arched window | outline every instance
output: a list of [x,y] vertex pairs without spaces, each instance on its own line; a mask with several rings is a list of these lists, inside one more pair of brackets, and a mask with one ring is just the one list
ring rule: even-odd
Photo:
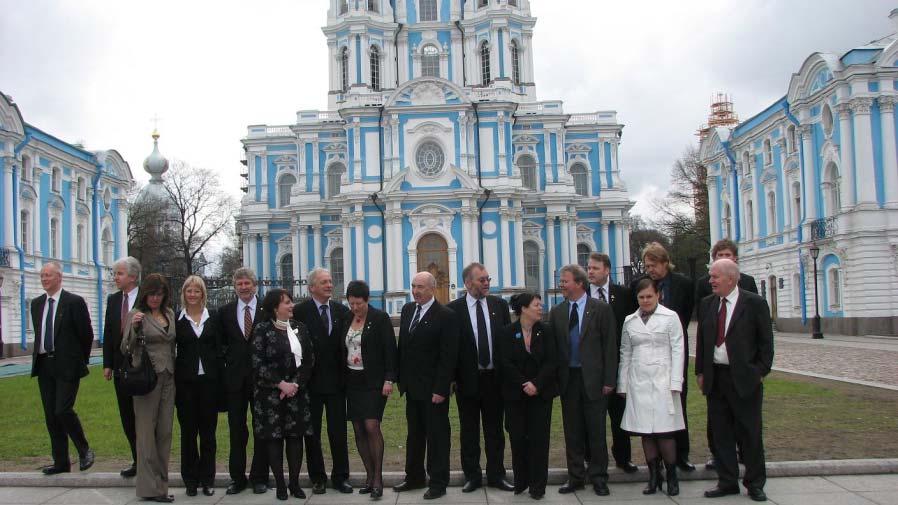
[[82,200],[86,200],[85,181],[83,177],[79,177],[77,180],[77,187],[76,191],[77,195],[77,199]]
[[340,194],[342,179],[342,177],[345,172],[345,166],[341,163],[334,163],[328,168],[327,175],[327,196],[332,197]]
[[534,160],[531,156],[521,156],[518,161],[519,168],[523,187],[527,189],[534,190],[538,189],[538,182],[536,168],[536,164]]
[[746,236],[746,240],[752,240],[754,237],[754,229],[753,206],[753,202],[750,200],[746,201],[745,210]]
[[797,227],[800,223],[801,217],[801,189],[799,181],[794,181],[791,186],[792,190],[792,200],[793,204],[792,207],[793,226]]
[[292,188],[296,182],[296,178],[290,174],[285,174],[280,179],[278,183],[278,199],[277,206],[281,208],[288,206],[290,204]]
[[522,81],[521,79],[520,64],[520,53],[517,41],[513,40],[511,43],[510,47],[512,63],[512,76],[514,84],[520,85]]
[[747,151],[742,153],[742,168],[743,176],[747,176],[751,174],[751,167],[750,156]]
[[21,246],[25,254],[30,254],[30,228],[31,230],[30,216],[29,212],[24,210],[20,212],[21,230]]
[[378,0],[368,0],[367,3],[367,10],[370,12],[378,12]]
[[480,53],[481,60],[482,82],[483,85],[488,85],[491,81],[490,52],[490,48],[488,42],[485,41],[481,44]]
[[787,137],[786,135],[787,143],[787,149],[789,153],[793,153],[797,151],[796,133],[796,129],[794,125],[789,125],[787,128]]
[[534,292],[538,292],[540,287],[540,278],[539,263],[540,255],[538,245],[531,241],[526,241],[524,244],[524,259],[525,281],[525,288],[530,291]]
[[349,88],[349,51],[347,47],[344,47],[341,51],[340,61],[341,81],[341,89],[343,92],[347,92]]
[[837,265],[827,271],[827,276],[829,307],[832,310],[838,310],[841,306],[840,268]]
[[32,174],[33,168],[31,158],[23,155],[22,162],[22,169],[21,178],[26,181],[30,181],[32,178]]
[[821,120],[822,126],[824,133],[827,138],[831,137],[833,131],[834,121],[832,111],[829,105],[825,104],[822,110],[821,116]]
[[330,255],[330,269],[333,285],[333,292],[338,296],[342,296],[345,290],[344,287],[343,248],[335,248]]
[[346,14],[348,11],[349,6],[348,5],[348,0],[339,0],[339,4],[340,4],[339,8],[339,12],[342,16],[342,14]]
[[49,239],[50,241],[50,256],[53,258],[60,258],[59,253],[59,222],[58,218],[51,218],[50,223]]
[[436,0],[420,0],[419,5],[419,21],[425,22],[430,21],[438,21],[438,9]]
[[439,51],[436,46],[429,44],[423,47],[421,59],[421,75],[424,77],[440,77],[440,60]]
[[286,254],[281,258],[279,267],[280,271],[280,277],[282,281],[282,287],[292,294],[294,281],[293,274],[293,254]]
[[573,178],[575,194],[582,196],[589,196],[588,179],[588,175],[586,167],[580,163],[575,163],[570,169],[570,173]]
[[772,145],[769,139],[765,139],[763,143],[764,155],[764,162],[766,166],[772,163],[773,157]]
[[776,196],[774,192],[771,191],[767,193],[767,236],[774,235],[777,231]]
[[838,168],[832,161],[826,167],[824,173],[822,186],[825,206],[824,213],[825,217],[835,216],[839,211],[841,205],[840,186],[840,176]]
[[53,167],[51,173],[51,190],[58,193],[61,189],[61,175],[60,171],[58,167]]
[[111,266],[114,260],[114,243],[111,232],[109,228],[105,228],[101,236],[101,244],[103,253],[102,258],[104,265]]
[[731,208],[729,204],[724,204],[723,225],[724,223],[723,230],[726,238],[732,239],[732,213]]
[[577,264],[586,269],[588,265],[589,257],[591,252],[589,246],[581,243],[577,245]]
[[381,81],[380,52],[377,46],[371,46],[370,50],[369,63],[370,64],[371,88],[376,91],[380,91],[381,87]]

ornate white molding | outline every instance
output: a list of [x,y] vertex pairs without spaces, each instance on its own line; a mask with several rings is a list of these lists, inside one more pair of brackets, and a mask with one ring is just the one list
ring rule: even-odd
[[873,101],[873,99],[868,97],[857,97],[859,98],[854,98],[849,102],[852,111],[856,114],[866,115],[870,114]]

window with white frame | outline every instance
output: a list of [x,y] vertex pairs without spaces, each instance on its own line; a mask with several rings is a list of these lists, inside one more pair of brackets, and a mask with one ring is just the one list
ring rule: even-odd
[[751,175],[751,170],[750,155],[747,151],[742,153],[742,164],[743,176]]
[[800,223],[801,217],[801,189],[799,181],[795,181],[791,184],[792,200],[792,210],[793,226],[797,227]]
[[376,46],[371,46],[369,59],[370,71],[370,80],[371,88],[376,91],[380,91],[381,87],[381,60],[379,48]]
[[801,305],[801,279],[799,273],[794,273],[792,276],[791,295],[792,305],[794,309],[799,309]]
[[768,236],[773,235],[777,232],[776,197],[774,190],[767,193],[767,231]]
[[49,232],[50,246],[50,257],[58,259],[59,257],[59,222],[58,218],[50,218],[50,228]]
[[540,256],[538,245],[531,241],[524,241],[524,259],[525,281],[525,287],[528,291],[535,292],[539,291],[540,284],[539,280],[540,276],[539,264]]
[[538,184],[536,166],[535,160],[530,155],[524,155],[519,158],[518,162],[518,166],[521,174],[522,186],[527,189],[534,190],[538,189]]
[[797,151],[796,133],[796,129],[794,125],[789,125],[786,130],[787,134],[786,136],[787,142],[787,150],[789,153],[793,153]]
[[421,60],[421,75],[424,77],[440,77],[440,60],[439,51],[436,46],[430,44],[423,46]]
[[824,133],[827,138],[831,137],[833,132],[834,122],[832,111],[829,105],[825,104],[823,107],[821,114],[821,125],[823,129]]
[[341,90],[346,93],[349,89],[349,51],[347,47],[344,47],[341,51],[340,60],[341,82]]
[[764,162],[766,166],[772,163],[773,157],[772,145],[770,139],[765,139],[763,143],[764,155]]
[[333,163],[328,169],[326,179],[327,177],[327,196],[332,197],[340,194],[342,181],[342,177],[346,170],[345,166],[341,163]]
[[586,269],[588,265],[589,257],[591,252],[589,246],[580,242],[577,246],[577,264]]
[[481,45],[480,52],[482,85],[488,85],[491,81],[490,51],[489,43],[485,41]]
[[828,270],[827,275],[827,279],[829,294],[828,298],[829,300],[829,306],[831,310],[838,310],[841,306],[841,300],[840,271],[839,267],[835,266]]
[[280,273],[280,277],[282,280],[282,288],[286,290],[292,294],[294,281],[293,274],[293,254],[284,254],[281,259],[279,265]]
[[753,202],[747,199],[745,207],[746,238],[750,240],[754,239],[754,229],[753,206]]
[[723,223],[723,230],[726,238],[733,238],[732,229],[732,213],[731,208],[729,204],[724,204]]
[[102,253],[102,258],[104,265],[111,266],[114,260],[114,243],[111,232],[109,228],[105,228],[102,233],[101,238]]
[[822,186],[824,199],[824,213],[825,217],[835,216],[839,211],[841,205],[840,184],[840,177],[838,167],[831,161],[826,167],[824,173]]
[[76,228],[76,259],[82,262],[86,261],[85,241],[84,230],[84,224],[79,224]]
[[512,64],[512,76],[514,84],[520,85],[522,81],[521,77],[520,66],[520,53],[517,41],[513,40],[510,45]]
[[330,258],[330,271],[332,279],[334,292],[340,294],[344,293],[344,276],[343,253],[343,248],[336,248],[331,251]]
[[437,0],[420,0],[419,5],[419,21],[425,22],[432,21],[438,21],[438,11]]
[[82,201],[86,199],[86,195],[85,180],[83,177],[78,177],[76,191],[77,195],[77,199]]
[[25,254],[30,254],[30,233],[31,229],[30,212],[22,210],[20,214],[21,238],[21,246]]
[[59,167],[53,167],[51,171],[51,191],[59,193],[61,190],[61,173]]
[[587,169],[582,163],[577,163],[570,167],[570,173],[573,179],[575,194],[582,196],[589,196],[588,177]]
[[280,179],[278,185],[278,207],[282,208],[288,206],[290,203],[292,189],[297,179],[291,174],[285,174]]
[[22,169],[21,178],[26,181],[30,181],[32,178],[33,166],[31,157],[23,155],[22,160]]

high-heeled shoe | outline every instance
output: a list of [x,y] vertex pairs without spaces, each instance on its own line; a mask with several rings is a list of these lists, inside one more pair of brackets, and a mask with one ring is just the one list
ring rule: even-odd
[[677,496],[679,493],[679,485],[676,465],[668,465],[666,473],[667,483],[667,496]]
[[286,487],[287,486],[277,486],[276,489],[276,496],[278,500],[284,501],[288,499],[288,491]]
[[370,499],[373,501],[380,500],[380,499],[383,495],[383,488],[381,487],[372,487],[372,489],[370,493]]
[[291,486],[290,489],[290,495],[296,498],[301,499],[306,499],[306,495],[302,489],[302,488],[297,485],[298,486]]
[[643,489],[642,494],[647,495],[654,494],[658,491],[662,490],[661,464],[660,459],[647,463],[649,474],[649,478],[647,486]]
[[358,491],[359,494],[369,494],[373,491],[373,486],[366,484],[365,486],[360,488]]

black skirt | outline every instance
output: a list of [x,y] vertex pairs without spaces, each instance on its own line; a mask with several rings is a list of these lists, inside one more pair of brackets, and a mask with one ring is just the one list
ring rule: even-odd
[[374,389],[368,386],[364,370],[358,370],[348,369],[346,394],[347,398],[347,416],[350,421],[362,421],[368,419],[382,420],[387,398],[382,395],[382,387]]

